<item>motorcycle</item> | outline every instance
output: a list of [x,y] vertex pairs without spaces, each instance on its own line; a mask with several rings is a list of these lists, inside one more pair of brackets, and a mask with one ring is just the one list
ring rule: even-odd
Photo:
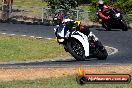
[[[55,33],[58,43],[63,45],[66,52],[68,52],[78,61],[86,60],[87,59],[92,58],[96,58],[100,60],[105,60],[107,58],[108,54],[105,48],[95,35],[88,29],[86,27],[79,25],[81,26],[76,25],[76,23],[80,24],[80,22],[78,21],[72,21],[69,19],[65,19],[65,22],[61,25],[57,26],[54,30],[55,30]],[[80,29],[81,28],[83,29]]]
[[128,28],[126,23],[123,19],[123,17],[121,13],[119,13],[121,12],[114,8],[110,8],[112,9],[108,9],[103,12],[104,15],[110,18],[109,20],[105,20],[102,22],[102,26],[109,31],[112,29],[122,29],[122,31],[128,31]]

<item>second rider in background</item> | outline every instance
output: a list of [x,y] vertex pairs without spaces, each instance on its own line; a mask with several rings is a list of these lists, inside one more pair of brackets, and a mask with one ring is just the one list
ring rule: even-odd
[[[98,4],[98,10],[97,11],[98,21],[101,25],[105,19],[106,20],[108,21],[109,19],[109,17],[105,16],[103,13],[105,10],[113,8],[114,7],[108,6],[106,5],[104,1],[99,1]],[[106,29],[109,29],[107,27],[106,25]]]

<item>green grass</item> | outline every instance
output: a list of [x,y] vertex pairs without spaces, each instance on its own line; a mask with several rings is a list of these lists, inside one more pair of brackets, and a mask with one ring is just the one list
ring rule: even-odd
[[14,0],[14,4],[13,2],[14,5],[23,6],[31,6],[42,7],[46,7],[47,5],[47,3],[45,2],[40,1],[42,0]]
[[[47,5],[47,3],[46,2],[42,2],[42,0],[12,0],[14,1],[13,4],[13,5],[24,6],[29,6],[34,7],[32,6],[41,7],[46,7]],[[2,3],[2,0],[0,0],[0,3]]]
[[85,4],[83,5],[81,5],[80,8],[85,11],[93,11],[94,9],[94,12],[96,8],[95,8],[92,6]]
[[76,77],[74,76],[66,76],[68,77],[58,78],[43,79],[30,81],[29,80],[25,81],[18,81],[2,82],[0,84],[0,88],[132,88],[132,83],[128,84],[89,84],[81,85],[77,84],[76,79]]
[[7,35],[0,35],[0,62],[11,61],[20,61],[35,60],[39,60],[48,58],[63,57],[67,56],[68,55],[64,50],[62,46],[58,46],[60,45],[55,41],[55,39],[50,40],[44,39],[40,39],[42,40],[35,39],[28,37],[11,36]]

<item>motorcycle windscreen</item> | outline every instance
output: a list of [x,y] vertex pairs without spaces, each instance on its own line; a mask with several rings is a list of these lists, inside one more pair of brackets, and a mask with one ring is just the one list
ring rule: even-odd
[[58,28],[57,32],[57,36],[63,38],[65,37],[65,26],[64,25],[60,25]]

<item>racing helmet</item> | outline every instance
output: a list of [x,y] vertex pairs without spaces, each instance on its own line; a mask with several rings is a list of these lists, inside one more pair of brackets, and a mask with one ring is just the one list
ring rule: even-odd
[[64,18],[64,16],[63,12],[57,12],[54,17],[53,19],[56,25],[60,25],[62,22]]
[[98,4],[100,9],[101,9],[105,6],[105,2],[101,0],[98,2]]

